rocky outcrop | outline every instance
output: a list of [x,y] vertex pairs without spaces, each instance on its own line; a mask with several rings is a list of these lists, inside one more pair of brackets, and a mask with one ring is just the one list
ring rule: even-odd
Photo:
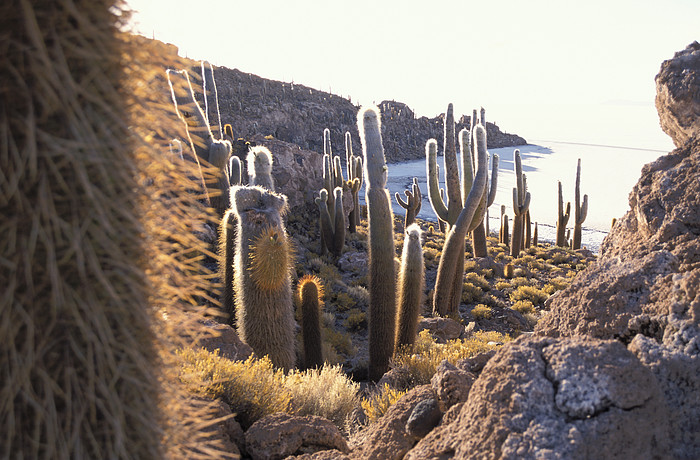
[[652,372],[619,342],[582,338],[571,339],[523,338],[505,345],[488,363],[472,387],[467,400],[451,423],[443,423],[419,442],[404,458],[409,459],[469,458],[522,459],[547,458],[665,458],[668,446],[668,418],[661,393]]
[[195,348],[203,348],[213,353],[217,353],[226,359],[243,361],[253,354],[252,348],[241,341],[236,332],[230,325],[223,324],[209,318],[199,317],[189,313],[186,317],[189,321],[193,321],[196,326],[191,329],[188,336],[182,337]]
[[348,452],[347,443],[335,425],[325,418],[314,416],[299,417],[282,413],[278,413],[264,417],[253,424],[245,433],[245,443],[248,454],[255,460],[267,460],[282,459],[295,454],[313,454],[319,451],[334,449],[343,452]]
[[680,147],[700,132],[700,44],[696,40],[685,49],[676,53],[673,58],[662,63],[660,72],[656,77],[656,105],[660,118],[661,127],[673,140],[676,147]]
[[700,137],[697,129],[700,73],[700,46],[696,43],[663,64],[657,80],[657,106],[662,124],[679,148],[643,167],[640,179],[629,195],[630,210],[619,220],[603,242],[598,261],[576,277],[570,286],[552,300],[549,314],[536,325],[535,334],[557,337],[588,336],[619,339],[651,371],[662,390],[666,411],[674,415],[668,419],[671,456],[675,458],[700,458],[700,317],[700,180]]
[[[348,98],[311,88],[303,85],[266,79],[252,74],[224,67],[215,67],[215,76],[222,124],[231,123],[235,137],[250,139],[257,135],[268,136],[297,145],[302,149],[323,153],[323,130],[329,127],[334,152],[344,157],[344,134],[349,131],[352,135],[354,154],[360,154],[360,143],[356,123],[356,118],[359,107]],[[382,131],[386,158],[389,163],[425,157],[425,142],[434,137],[442,145],[444,113],[432,118],[419,117],[404,103],[392,101],[383,101],[378,104],[381,110]],[[494,123],[487,123],[487,130],[489,147],[494,148],[528,144],[526,140],[519,136],[503,132]],[[199,62],[191,61],[191,73],[194,86],[201,86],[201,70]],[[469,126],[471,113],[458,119],[457,130]],[[164,53],[178,54],[177,47],[165,43],[161,48]],[[446,107],[449,101],[443,101]],[[201,100],[201,93],[196,96]]]

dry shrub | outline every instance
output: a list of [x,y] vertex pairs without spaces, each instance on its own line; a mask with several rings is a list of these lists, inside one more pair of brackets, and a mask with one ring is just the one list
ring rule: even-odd
[[294,371],[289,374],[285,381],[285,387],[291,394],[291,410],[298,415],[316,415],[329,419],[341,430],[345,429],[347,419],[354,409],[358,406],[359,400],[357,393],[359,389],[359,384],[352,381],[345,374],[340,365],[325,365],[319,369],[312,369],[304,372]]
[[182,360],[181,378],[190,391],[211,398],[221,399],[229,405],[232,412],[237,414],[237,419],[245,429],[262,417],[278,412],[289,412],[292,394],[285,384],[285,376],[283,371],[275,368],[268,358],[257,359],[251,356],[245,361],[233,361],[203,349],[183,349],[178,353]]
[[460,359],[472,357],[482,352],[498,348],[501,344],[512,340],[508,336],[495,332],[477,332],[467,339],[456,339],[443,344],[436,343],[426,329],[419,333],[418,338],[412,349],[403,349],[396,354],[393,360],[393,366],[403,368],[412,376],[413,386],[429,383],[439,364],[445,359],[454,365]]
[[492,309],[486,305],[482,304],[478,304],[472,309],[471,313],[472,317],[477,320],[482,319],[490,319],[492,315]]
[[514,302],[526,300],[531,302],[537,305],[542,305],[549,296],[546,292],[542,290],[532,286],[520,286],[510,294],[510,299]]
[[367,418],[368,423],[374,423],[384,415],[392,405],[402,397],[408,391],[406,390],[402,391],[391,388],[387,383],[385,385],[377,390],[371,397],[362,399],[361,406]]

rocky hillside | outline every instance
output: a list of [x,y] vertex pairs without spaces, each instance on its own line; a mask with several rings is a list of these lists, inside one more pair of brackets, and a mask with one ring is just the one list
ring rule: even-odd
[[[351,131],[355,148],[359,151],[360,142],[357,130],[356,117],[359,107],[348,99],[301,85],[266,79],[255,75],[224,67],[215,67],[215,74],[222,124],[232,124],[235,136],[249,139],[258,134],[265,136],[271,135],[277,139],[298,145],[302,149],[323,152],[322,135],[324,128],[330,128],[332,143],[336,152],[344,152],[344,132]],[[379,104],[382,115],[382,131],[387,162],[396,162],[425,157],[425,141],[434,137],[442,146],[443,126],[443,113],[433,118],[419,117],[404,103],[392,101],[384,101]],[[498,126],[487,122],[488,142],[490,147],[494,148],[528,144],[526,140],[519,136],[502,132]],[[457,130],[470,126],[471,114],[457,117]],[[192,61],[192,78],[202,78],[198,62]],[[177,53],[177,48],[171,45],[163,45],[164,52]],[[446,108],[450,101],[445,101]]]

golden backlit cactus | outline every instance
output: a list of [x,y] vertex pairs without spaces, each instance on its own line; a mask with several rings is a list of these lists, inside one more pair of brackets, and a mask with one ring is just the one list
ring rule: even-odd
[[320,318],[322,300],[324,293],[323,285],[321,279],[314,275],[306,275],[299,279],[297,293],[299,307],[301,311],[301,321],[303,352],[304,360],[303,368],[306,369],[323,366],[324,358],[323,360]]
[[250,267],[251,275],[257,287],[263,290],[274,290],[280,287],[284,282],[289,273],[289,267],[291,261],[289,243],[287,238],[282,229],[271,226],[262,231],[260,235],[252,241],[250,252],[250,257],[251,263]]

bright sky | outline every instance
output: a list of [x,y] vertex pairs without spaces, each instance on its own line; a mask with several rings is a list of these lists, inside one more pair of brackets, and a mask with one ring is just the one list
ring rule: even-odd
[[533,142],[537,140],[572,141],[671,150],[672,142],[659,128],[654,103],[654,78],[662,61],[700,37],[700,0],[490,0],[472,1],[358,0],[350,1],[274,0],[201,0],[197,1],[127,0],[135,11],[135,29],[144,35],[177,45],[182,55],[277,80],[290,81],[351,98],[354,102],[369,103],[392,99],[406,103],[420,115],[436,116],[452,101],[457,112],[471,114],[472,108],[486,107],[488,120]]

